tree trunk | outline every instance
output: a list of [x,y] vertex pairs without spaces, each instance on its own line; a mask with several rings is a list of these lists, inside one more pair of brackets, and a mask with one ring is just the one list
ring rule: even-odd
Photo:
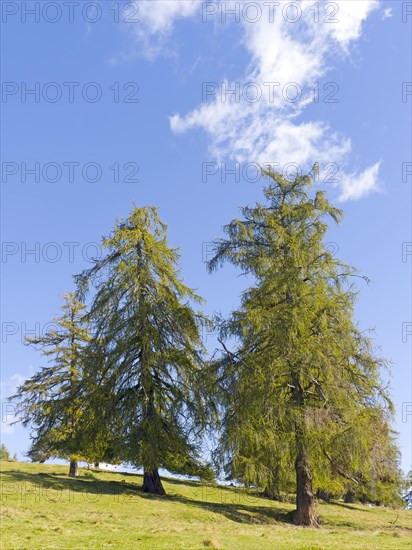
[[297,525],[318,527],[318,519],[315,513],[315,501],[312,488],[312,474],[309,462],[308,457],[304,450],[301,448],[298,453],[295,463],[297,485],[296,504],[297,508],[294,517],[294,523]]
[[[155,447],[153,454],[156,454],[156,443],[151,440],[150,434],[146,431],[148,426],[152,425],[156,412],[153,379],[150,369],[149,352],[149,348],[147,344],[142,346],[141,363],[143,372],[142,381],[142,386],[147,396],[143,408],[143,416],[146,429],[143,433],[151,447]],[[149,453],[151,466],[146,466],[147,462],[147,457],[143,455],[144,475],[142,490],[148,493],[162,495],[166,494],[159,475],[158,469],[153,467],[152,453]],[[143,304],[143,300],[141,306],[141,311],[144,311]]]
[[72,477],[76,477],[79,475],[78,470],[78,461],[75,459],[71,457],[70,459],[69,476]]
[[324,490],[318,489],[316,495],[317,498],[322,500],[325,502],[330,503],[331,497],[330,499],[330,494],[328,491]]
[[305,444],[306,437],[305,436],[306,429],[305,406],[304,392],[299,379],[299,373],[294,372],[292,376],[293,386],[293,400],[303,413],[303,418],[301,423],[295,423],[295,437],[297,453],[295,462],[296,482],[296,510],[294,514],[293,520],[296,525],[318,527],[318,519],[315,513],[315,500],[312,485],[312,473],[308,455]]
[[164,489],[157,469],[151,471],[144,471],[144,479],[142,488],[143,492],[147,492],[153,494],[165,495],[166,494]]
[[344,497],[344,502],[347,503],[354,503],[355,501],[355,492],[351,489],[347,491]]

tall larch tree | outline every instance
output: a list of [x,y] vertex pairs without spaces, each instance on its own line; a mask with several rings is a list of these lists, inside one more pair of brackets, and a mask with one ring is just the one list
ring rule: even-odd
[[125,461],[144,469],[143,491],[162,495],[164,491],[158,471],[163,468],[176,473],[194,475],[208,475],[211,470],[200,460],[199,447],[202,433],[207,424],[208,411],[203,381],[204,369],[201,329],[204,317],[192,308],[202,301],[196,293],[182,283],[176,265],[179,258],[178,251],[167,246],[166,226],[160,221],[156,207],[133,208],[128,219],[118,222],[110,236],[103,240],[104,257],[76,278],[81,294],[92,293],[89,319],[94,328],[93,354],[104,357],[104,361],[91,361],[95,367],[96,395],[93,401],[99,405],[102,423],[118,426],[115,445],[117,454]]
[[49,365],[43,367],[33,376],[18,387],[16,394],[9,399],[17,404],[16,416],[23,425],[30,427],[32,443],[28,454],[34,461],[41,461],[55,457],[70,459],[69,476],[78,476],[78,460],[88,458],[88,443],[84,436],[84,425],[87,417],[86,378],[84,366],[84,351],[91,339],[85,317],[85,305],[78,301],[74,293],[66,293],[62,316],[54,320],[54,327],[45,334],[34,338],[27,338],[27,343],[39,350],[48,361]]
[[386,363],[375,354],[371,341],[353,321],[353,306],[356,293],[352,285],[356,271],[333,257],[324,241],[328,218],[338,223],[343,213],[330,204],[320,190],[310,196],[311,175],[297,176],[291,181],[272,171],[262,171],[269,183],[264,192],[266,203],[240,209],[243,217],[231,221],[224,229],[226,237],[215,241],[213,257],[208,267],[212,271],[228,261],[254,280],[242,295],[240,308],[220,324],[220,337],[223,348],[221,356],[215,363],[220,383],[220,397],[225,411],[219,456],[228,474],[246,483],[262,487],[272,493],[291,489],[291,471],[295,471],[296,510],[293,521],[298,525],[317,526],[313,479],[341,479],[356,486],[369,466],[370,439],[365,431],[375,418],[390,418],[392,406],[380,381],[380,370]]

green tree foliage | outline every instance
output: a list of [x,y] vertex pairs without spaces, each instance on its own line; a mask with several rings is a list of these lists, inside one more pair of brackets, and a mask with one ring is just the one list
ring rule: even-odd
[[403,499],[407,507],[407,508],[411,509],[412,507],[412,471],[411,469],[405,477],[404,484],[404,492]]
[[27,338],[28,343],[36,347],[48,360],[49,365],[43,367],[34,376],[27,380],[17,389],[17,394],[9,399],[17,402],[17,415],[24,426],[30,426],[32,442],[28,455],[35,461],[44,461],[50,457],[70,458],[70,468],[69,475],[77,475],[77,460],[88,458],[87,451],[89,444],[85,437],[85,424],[90,421],[87,411],[87,376],[84,368],[85,348],[90,340],[90,335],[84,318],[85,305],[79,302],[73,293],[67,293],[65,297],[62,316],[54,320],[56,328],[37,338]]
[[370,479],[372,439],[368,431],[373,426],[379,433],[378,423],[388,423],[392,413],[392,406],[380,381],[380,369],[386,362],[376,355],[371,341],[353,322],[353,309],[356,293],[350,281],[357,271],[333,258],[324,241],[328,219],[339,222],[343,213],[330,204],[321,190],[310,196],[311,176],[297,176],[291,181],[272,171],[263,171],[270,183],[264,190],[266,203],[242,208],[242,218],[233,220],[224,228],[226,237],[215,241],[210,271],[229,261],[254,279],[254,284],[243,292],[240,308],[221,324],[222,357],[214,363],[220,380],[220,397],[225,411],[219,456],[228,474],[246,483],[262,487],[272,494],[295,488],[297,508],[293,521],[301,525],[317,525],[318,521],[314,507],[314,483],[321,488],[337,479],[358,486],[363,479]]
[[163,494],[164,490],[157,470],[162,467],[176,473],[194,475],[210,475],[210,470],[201,462],[199,452],[200,437],[207,424],[208,411],[206,395],[204,391],[203,348],[201,340],[201,327],[205,317],[194,311],[192,305],[203,301],[193,291],[182,283],[175,267],[180,254],[167,246],[166,227],[160,220],[154,207],[135,208],[128,219],[117,223],[111,235],[103,240],[103,247],[108,253],[76,278],[82,297],[93,290],[92,300],[89,318],[93,326],[94,338],[89,351],[90,363],[95,383],[95,393],[90,399],[99,409],[100,420],[115,434],[114,448],[122,460],[144,469],[144,491]]
[[5,444],[1,444],[0,449],[0,460],[5,461],[13,461],[17,460],[15,454],[14,457],[11,457],[9,452]]
[[396,441],[395,435],[391,428],[388,418],[383,415],[382,410],[376,409],[369,414],[360,425],[364,431],[359,436],[364,438],[365,455],[357,470],[355,470],[355,483],[350,480],[343,483],[347,495],[352,494],[352,500],[358,500],[365,503],[372,503],[378,505],[385,505],[398,506],[402,504],[402,485],[403,475],[399,465],[400,461],[400,453]]

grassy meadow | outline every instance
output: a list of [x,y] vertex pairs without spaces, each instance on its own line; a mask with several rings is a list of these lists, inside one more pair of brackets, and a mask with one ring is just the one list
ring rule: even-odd
[[163,497],[144,494],[140,490],[141,476],[116,472],[80,469],[80,476],[75,479],[68,478],[66,466],[3,461],[1,465],[1,550],[18,549],[105,549],[109,548],[136,549],[192,549],[213,548],[243,550],[282,549],[310,550],[393,549],[412,549],[412,512],[340,502],[327,503],[317,502],[317,510],[322,522],[321,529],[310,529],[293,526],[290,522],[294,504],[273,501],[248,494],[239,489],[165,478],[164,486],[168,494]]

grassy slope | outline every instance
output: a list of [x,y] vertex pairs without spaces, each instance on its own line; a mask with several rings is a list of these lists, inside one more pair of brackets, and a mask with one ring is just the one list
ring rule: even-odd
[[412,549],[412,512],[339,503],[329,504],[318,503],[317,507],[322,521],[322,529],[297,528],[289,523],[292,504],[280,503],[254,497],[235,489],[206,486],[201,484],[168,479],[163,482],[168,495],[163,498],[140,493],[141,477],[129,474],[82,470],[79,479],[73,480],[67,477],[67,467],[43,464],[1,462],[2,482],[2,549],[26,549],[73,548],[80,550],[87,548],[160,549],[199,549],[207,547],[238,550],[247,549],[314,549]]

